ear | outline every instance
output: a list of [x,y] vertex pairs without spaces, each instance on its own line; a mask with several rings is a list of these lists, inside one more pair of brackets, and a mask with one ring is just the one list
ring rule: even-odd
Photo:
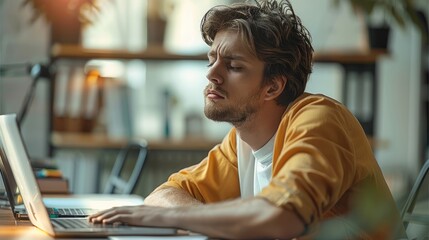
[[278,76],[274,78],[273,78],[269,84],[268,83],[267,88],[265,96],[265,100],[272,100],[277,98],[283,91],[285,87],[287,82],[287,78],[284,76]]

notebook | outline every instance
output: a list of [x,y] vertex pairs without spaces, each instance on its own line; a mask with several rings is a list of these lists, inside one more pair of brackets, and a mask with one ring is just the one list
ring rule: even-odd
[[112,225],[92,224],[85,218],[50,218],[47,208],[45,206],[33,172],[28,157],[16,120],[16,114],[10,114],[6,115],[0,115],[0,142],[2,146],[2,154],[7,157],[14,179],[19,190],[24,204],[28,212],[28,217],[32,224],[54,237],[75,237],[84,236],[89,237],[129,235],[174,235],[178,234],[178,229],[172,228],[150,227],[140,227],[121,225]]

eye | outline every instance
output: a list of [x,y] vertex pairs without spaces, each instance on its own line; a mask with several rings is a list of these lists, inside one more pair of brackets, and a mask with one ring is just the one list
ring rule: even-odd
[[234,71],[237,72],[243,70],[243,66],[240,61],[235,60],[233,59],[229,59],[229,60],[225,62],[225,64],[228,70]]
[[237,66],[229,64],[227,67],[229,70],[234,71],[240,71],[244,68],[243,67],[239,66]]
[[208,63],[207,67],[211,67],[215,64],[217,59],[213,57],[209,57],[208,59]]
[[207,67],[211,67],[216,63],[217,59],[217,57],[213,54],[209,54],[208,57],[208,63]]

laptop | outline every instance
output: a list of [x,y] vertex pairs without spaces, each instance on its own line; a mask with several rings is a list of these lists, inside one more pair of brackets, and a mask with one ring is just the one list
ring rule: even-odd
[[28,212],[28,216],[31,223],[48,234],[55,237],[98,237],[126,235],[148,235],[152,236],[161,235],[174,235],[178,234],[178,229],[174,228],[152,227],[139,227],[123,225],[113,225],[93,224],[88,222],[87,218],[50,218],[48,211],[44,203],[31,166],[28,157],[16,120],[16,114],[9,114],[7,115],[0,115],[0,140],[2,147],[3,154],[7,157],[9,165],[21,195],[24,205]]
[[[54,197],[43,197],[43,201],[48,211],[48,213],[51,218],[68,217],[86,217],[89,215],[107,208],[124,205],[139,205],[143,203],[143,199],[139,196],[135,195],[103,194],[84,194],[82,195],[73,195],[61,197],[62,196]],[[0,174],[2,178],[5,189],[7,199],[15,220],[28,220],[28,215],[22,200],[22,197],[20,193],[10,167],[9,162],[5,153],[4,148],[0,140]]]
[[[28,220],[28,215],[22,200],[22,197],[20,193],[15,180],[2,144],[0,140],[0,174],[2,178],[6,193],[7,200],[9,201],[9,207],[11,208],[13,215],[16,220]],[[88,208],[80,206],[70,205],[66,207],[61,207],[54,205],[49,206],[50,203],[46,204],[53,201],[49,198],[44,198],[44,202],[47,207],[48,212],[51,217],[85,217],[100,210],[99,208]]]
[[[86,217],[89,215],[107,208],[124,205],[139,205],[143,203],[143,199],[139,196],[135,195],[123,195],[115,194],[117,195],[105,194],[86,194],[84,195],[74,195],[71,197],[44,197],[43,200],[46,207],[47,207],[48,213],[51,218],[68,217]],[[28,220],[28,215],[22,200],[22,198],[11,170],[7,156],[6,157],[4,146],[0,139],[0,174],[2,178],[10,208],[11,208],[13,215],[16,220]]]

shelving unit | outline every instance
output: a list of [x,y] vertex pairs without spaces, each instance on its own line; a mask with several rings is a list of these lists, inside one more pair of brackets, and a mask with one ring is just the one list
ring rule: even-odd
[[[141,52],[132,52],[121,50],[85,49],[80,46],[70,45],[53,45],[51,53],[52,64],[55,64],[61,60],[73,60],[81,62],[98,59],[123,60],[166,61],[207,61],[207,54],[191,55],[183,55],[171,53],[159,46],[153,46]],[[197,159],[201,160],[213,146],[218,143],[214,141],[201,138],[199,139],[192,139],[148,141],[149,148],[151,149],[150,157],[154,160],[150,161],[154,169],[158,169],[162,161],[169,161],[168,166],[174,166],[170,170],[164,169],[162,174],[157,170],[152,170],[145,173],[146,181],[155,181],[152,185],[156,186],[160,183],[156,179],[168,177],[167,175],[169,171],[176,170],[186,162],[190,165],[196,163],[188,159]],[[371,94],[372,98],[370,119],[359,119],[359,114],[357,116],[368,135],[372,136],[374,132],[374,124],[376,116],[376,105],[377,77],[376,66],[379,58],[387,54],[386,52],[379,52],[333,52],[325,53],[319,52],[314,55],[314,62],[326,64],[338,64],[343,67],[345,73],[344,80],[344,96],[350,91],[358,91],[361,89],[350,89],[348,82],[348,78],[351,73],[369,73],[371,77]],[[72,166],[68,168],[82,169],[78,171],[96,172],[100,163],[97,159],[90,161],[88,159],[80,160],[73,156],[81,154],[75,151],[82,151],[88,154],[102,153],[118,149],[126,143],[129,139],[112,139],[105,135],[86,133],[55,132],[51,125],[50,131],[51,139],[51,154],[53,149],[62,149],[71,152],[72,159],[66,163]],[[385,146],[384,142],[370,138],[371,143],[374,147]],[[87,188],[87,184],[76,182],[77,189]],[[51,87],[51,105],[53,102],[54,89]],[[93,186],[87,191],[92,191],[100,186]],[[100,176],[92,174],[99,180]],[[347,98],[343,101],[347,106]],[[73,161],[80,161],[80,163],[73,163]]]
[[[104,133],[62,132],[56,131],[50,123],[50,146],[51,154],[61,158],[64,169],[73,169],[66,173],[72,181],[72,190],[82,193],[98,192],[102,186],[102,168],[109,169],[109,158],[106,154],[114,154],[130,141],[139,140],[137,135],[134,140],[126,137],[113,138]],[[161,138],[148,140],[149,155],[147,165],[139,184],[145,185],[138,188],[141,195],[146,195],[155,187],[164,181],[172,173],[186,166],[195,164],[205,157],[208,151],[220,141],[202,138],[172,139],[165,139]],[[84,65],[89,60],[118,60],[125,61],[132,60],[157,61],[204,61],[208,58],[205,54],[197,55],[182,55],[170,53],[158,46],[153,46],[141,52],[131,52],[124,50],[87,49],[74,45],[54,45],[51,50],[51,65],[72,64],[76,63]],[[51,104],[54,102],[55,88],[51,87]],[[77,177],[77,172],[81,174],[88,173],[86,178]],[[51,121],[53,122],[54,118],[53,105],[51,105]]]
[[[93,49],[88,49],[75,45],[61,45],[57,44],[52,46],[51,55],[51,59],[53,66],[60,60],[73,60],[85,62],[86,61],[98,59],[123,60],[133,60],[156,61],[203,61],[207,60],[207,54],[193,55],[181,55],[167,52],[165,49],[160,46],[152,46],[144,51],[140,52],[130,52],[126,50],[115,50]],[[64,140],[65,139],[70,139],[71,134],[56,132],[52,125],[50,123],[50,132],[55,134],[51,141],[51,148],[60,147],[67,145]],[[199,147],[208,145],[213,146],[213,141],[201,139],[199,139]],[[55,89],[51,88],[51,104],[55,101],[53,98]],[[114,139],[105,141],[103,142],[109,146],[112,142],[118,142]],[[81,139],[89,139],[87,134],[81,134]],[[88,143],[88,141],[83,141],[82,145]],[[170,145],[169,141],[164,144]],[[196,144],[196,141],[190,141],[195,144]],[[60,137],[62,133],[65,137]],[[193,148],[189,145],[188,143],[188,148]],[[160,146],[159,142],[155,145]],[[53,121],[51,112],[51,121]],[[53,106],[50,107],[52,112]],[[76,139],[76,135],[72,139]],[[62,139],[61,141],[57,141],[58,139]]]
[[[359,113],[355,113],[368,135],[373,137],[374,133],[374,127],[376,116],[377,96],[377,61],[383,56],[389,55],[384,51],[374,51],[370,52],[318,52],[314,54],[314,63],[333,64],[338,64],[343,67],[345,75],[344,78],[343,96],[345,96],[351,91],[358,91],[363,89],[350,89],[349,83],[350,74],[355,73],[360,74],[365,73],[369,73],[371,77],[371,116],[368,120],[359,116]],[[52,47],[51,56],[52,61],[54,64],[57,60],[64,59],[82,60],[85,61],[95,59],[108,59],[131,60],[137,59],[139,60],[162,61],[174,61],[178,60],[195,61],[207,61],[207,54],[191,55],[183,55],[171,53],[167,51],[161,46],[152,46],[141,52],[131,52],[123,50],[86,49],[81,46],[71,45],[59,45],[57,44]],[[364,99],[354,99],[360,104]],[[343,99],[344,104],[348,104],[347,98]]]

